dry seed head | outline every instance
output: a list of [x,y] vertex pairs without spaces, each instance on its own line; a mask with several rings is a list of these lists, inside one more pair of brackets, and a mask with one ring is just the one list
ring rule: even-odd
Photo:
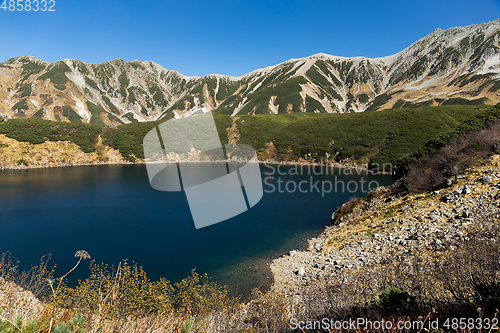
[[80,250],[75,253],[75,257],[77,257],[81,258],[85,260],[85,259],[89,259],[91,258],[87,251],[83,250]]

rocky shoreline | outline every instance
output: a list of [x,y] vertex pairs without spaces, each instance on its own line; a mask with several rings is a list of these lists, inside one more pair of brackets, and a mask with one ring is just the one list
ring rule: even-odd
[[[131,162],[124,160],[103,161],[83,162],[70,162],[66,163],[62,162],[39,164],[29,164],[27,165],[23,164],[17,165],[13,163],[6,165],[0,165],[0,170],[25,170],[29,169],[52,168],[62,167],[83,166],[110,165],[121,165],[144,164],[149,163],[143,160],[138,160],[134,162]],[[311,162],[289,161],[259,161],[259,164],[272,165],[285,165],[290,166],[301,165],[325,167],[343,169],[350,169],[375,174],[390,174],[386,172],[369,170],[367,167],[348,164],[336,163],[319,163]],[[186,161],[183,163],[229,163],[235,161],[227,160],[220,161]],[[157,161],[152,163],[158,163]]]
[[[12,139],[4,135],[0,134],[0,170],[22,170],[40,168],[46,168],[80,166],[103,165],[142,164],[148,163],[143,159],[137,158],[135,162],[129,162],[122,156],[119,151],[107,146],[103,145],[102,141],[99,139],[96,145],[96,151],[91,153],[86,153],[81,150],[79,146],[69,141],[48,141],[38,144],[33,144]],[[369,170],[367,163],[358,164],[351,160],[347,160],[340,163],[331,160],[309,161],[301,158],[295,161],[278,161],[271,159],[259,160],[259,164],[276,165],[302,165],[319,166],[343,169],[351,169],[378,174],[388,174],[384,172]],[[192,163],[222,163],[235,162],[229,159],[217,161],[198,160],[186,161]]]
[[273,261],[270,265],[274,278],[275,286],[278,290],[297,290],[316,281],[333,278],[339,281],[347,281],[351,275],[362,269],[379,268],[396,260],[404,260],[414,253],[426,251],[440,251],[453,250],[457,241],[465,235],[472,222],[472,217],[500,215],[500,156],[496,155],[489,164],[470,169],[467,173],[448,180],[448,187],[439,191],[417,195],[392,195],[388,187],[380,189],[376,198],[362,202],[355,210],[338,225],[326,227],[324,231],[319,237],[308,240],[308,249],[304,251],[291,251],[286,255]]
[[38,169],[42,169],[55,168],[64,167],[87,166],[112,165],[132,165],[136,163],[125,161],[121,162],[108,162],[76,163],[59,163],[55,164],[37,165],[15,165],[11,164],[7,166],[0,166],[0,171],[5,170],[19,170]]

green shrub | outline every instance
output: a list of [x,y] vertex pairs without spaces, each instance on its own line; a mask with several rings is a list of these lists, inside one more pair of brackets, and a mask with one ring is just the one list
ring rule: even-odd
[[16,163],[18,166],[25,165],[23,166],[28,166],[28,162],[23,159],[18,160]]
[[89,101],[86,102],[88,110],[92,113],[90,124],[91,123],[101,127],[104,126],[100,118],[100,114],[106,112],[104,109],[96,105]]
[[116,107],[110,100],[107,96],[103,94],[102,97],[103,101],[107,104],[113,114],[114,113],[115,115],[119,115],[120,113],[118,109]]
[[103,143],[115,149],[119,150],[121,155],[126,159],[131,161],[135,158],[144,158],[144,153],[142,143],[145,135],[152,129],[166,120],[160,120],[162,121],[147,122],[139,123],[139,122],[121,125],[113,129],[105,129],[102,134]]
[[489,90],[489,92],[495,92],[500,89],[500,80],[498,81],[496,81]]
[[364,104],[368,102],[369,100],[369,96],[366,94],[361,94],[359,95],[358,96],[358,100],[359,102]]
[[18,98],[29,97],[31,95],[32,89],[32,83],[24,85],[21,89],[20,87],[19,94]]
[[65,74],[66,72],[70,72],[71,70],[70,69],[64,62],[60,61],[54,65],[44,74],[37,79],[40,80],[45,80],[50,79],[54,85],[59,85],[59,87],[66,84],[67,82],[67,78]]
[[11,108],[14,110],[24,110],[24,111],[28,110],[28,106],[26,102],[26,99],[23,99],[18,102]]
[[376,110],[381,106],[386,103],[391,99],[391,95],[387,94],[383,94],[378,96],[372,101],[371,106],[367,108],[366,111],[372,111]]
[[360,200],[360,199],[356,197],[352,197],[349,201],[346,202],[334,212],[332,219],[332,224],[336,224],[340,223],[343,219],[354,211],[355,207],[359,204]]
[[469,100],[462,98],[456,97],[458,98],[454,98],[448,99],[441,104],[443,105],[467,105],[469,102]]
[[400,157],[416,150],[436,135],[441,132],[451,129],[478,112],[478,107],[462,106],[443,106],[406,110],[399,109],[349,114],[325,114],[299,113],[270,115],[241,115],[236,123],[241,136],[239,143],[251,145],[256,150],[264,150],[269,142],[273,142],[277,150],[278,159],[296,160],[307,154],[311,154],[311,158],[318,161],[327,154],[335,156],[338,161],[351,157],[362,158],[368,155],[373,156],[370,161],[372,167],[392,164],[395,165]]
[[[20,313],[13,322],[8,321],[0,319],[0,332],[5,333],[35,333],[42,332],[43,328],[48,328],[47,324],[48,324],[47,320],[41,320],[31,319],[25,322],[24,321],[24,316]],[[0,315],[2,314],[3,310],[0,308]]]
[[30,117],[32,118],[43,119],[44,111],[43,107],[42,109],[39,110]]
[[67,106],[63,106],[62,108],[62,112],[63,116],[67,117],[70,121],[70,122],[74,122],[78,123],[81,122],[81,118],[80,117],[71,107]]
[[85,77],[85,83],[92,88],[93,88],[98,91],[99,91],[99,87],[97,86],[96,82],[87,77]]
[[126,118],[133,123],[137,123],[138,121],[134,116],[132,113],[128,113],[126,114],[122,117]]
[[0,134],[3,134],[10,138],[20,141],[36,144],[42,143],[46,141],[71,141],[78,145],[83,151],[88,153],[95,151],[95,143],[101,130],[99,126],[87,124],[70,123],[56,122],[47,120],[35,119],[11,119],[0,124]]
[[193,322],[191,321],[185,321],[181,323],[177,322],[174,325],[174,330],[176,331],[170,331],[167,333],[179,332],[179,327],[181,333],[189,333],[191,330],[193,326]]
[[400,288],[390,288],[383,292],[379,296],[379,304],[385,308],[388,312],[393,313],[403,313],[411,309],[415,308],[415,297],[410,295],[408,292]]
[[[85,322],[83,317],[82,314],[76,314],[75,316],[66,322],[63,321],[58,324],[54,329],[54,333],[84,333],[88,332],[84,329],[85,325]],[[99,333],[102,331],[99,327],[95,332]]]
[[22,66],[23,70],[22,75],[28,76],[31,75],[39,73],[39,72],[45,68],[45,65],[41,65],[35,62],[25,62]]
[[[143,141],[146,134],[155,127],[168,120],[173,118],[173,113],[169,113],[164,119],[156,121],[146,122],[135,122],[128,124],[121,125],[114,129],[105,129],[102,135],[103,143],[115,149],[119,150],[121,155],[130,162],[135,162],[135,158],[144,158]],[[229,116],[218,114],[213,114],[222,145],[228,142],[227,133],[226,129],[232,125],[232,121]]]

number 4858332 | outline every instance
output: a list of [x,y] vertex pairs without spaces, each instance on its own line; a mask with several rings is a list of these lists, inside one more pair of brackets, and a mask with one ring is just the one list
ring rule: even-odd
[[3,0],[2,4],[0,7],[2,9],[5,11],[36,11],[55,11],[55,0],[48,0],[50,1],[44,0]]

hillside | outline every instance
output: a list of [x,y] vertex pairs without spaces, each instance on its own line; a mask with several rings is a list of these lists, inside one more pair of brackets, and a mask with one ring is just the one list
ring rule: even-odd
[[[411,110],[397,109],[351,114],[325,114],[303,113],[231,117],[223,114],[213,114],[222,142],[247,144],[256,149],[259,161],[325,163],[340,163],[347,166],[353,165],[374,169],[395,166],[400,158],[415,151],[433,137],[452,129],[473,116],[483,114],[491,106],[438,106]],[[101,127],[93,124],[82,124],[58,122],[36,119],[11,119],[0,123],[0,167],[15,168],[21,165],[35,167],[82,164],[136,162],[145,161],[142,144],[145,134],[165,120],[120,125],[116,128]]]
[[320,54],[300,59],[292,59],[283,63],[254,71],[239,77],[212,75],[201,77],[187,77],[173,70],[168,70],[151,61],[138,61],[126,62],[120,59],[100,64],[91,64],[69,59],[51,63],[28,56],[12,58],[0,64],[0,115],[6,118],[31,118],[88,123],[109,126],[115,126],[125,123],[157,120],[164,117],[188,116],[197,112],[213,110],[226,115],[282,114],[306,112],[317,113],[344,113],[396,108],[416,108],[426,106],[495,104],[499,102],[500,76],[500,19],[488,23],[444,30],[437,29],[399,53],[384,58],[342,57]]

